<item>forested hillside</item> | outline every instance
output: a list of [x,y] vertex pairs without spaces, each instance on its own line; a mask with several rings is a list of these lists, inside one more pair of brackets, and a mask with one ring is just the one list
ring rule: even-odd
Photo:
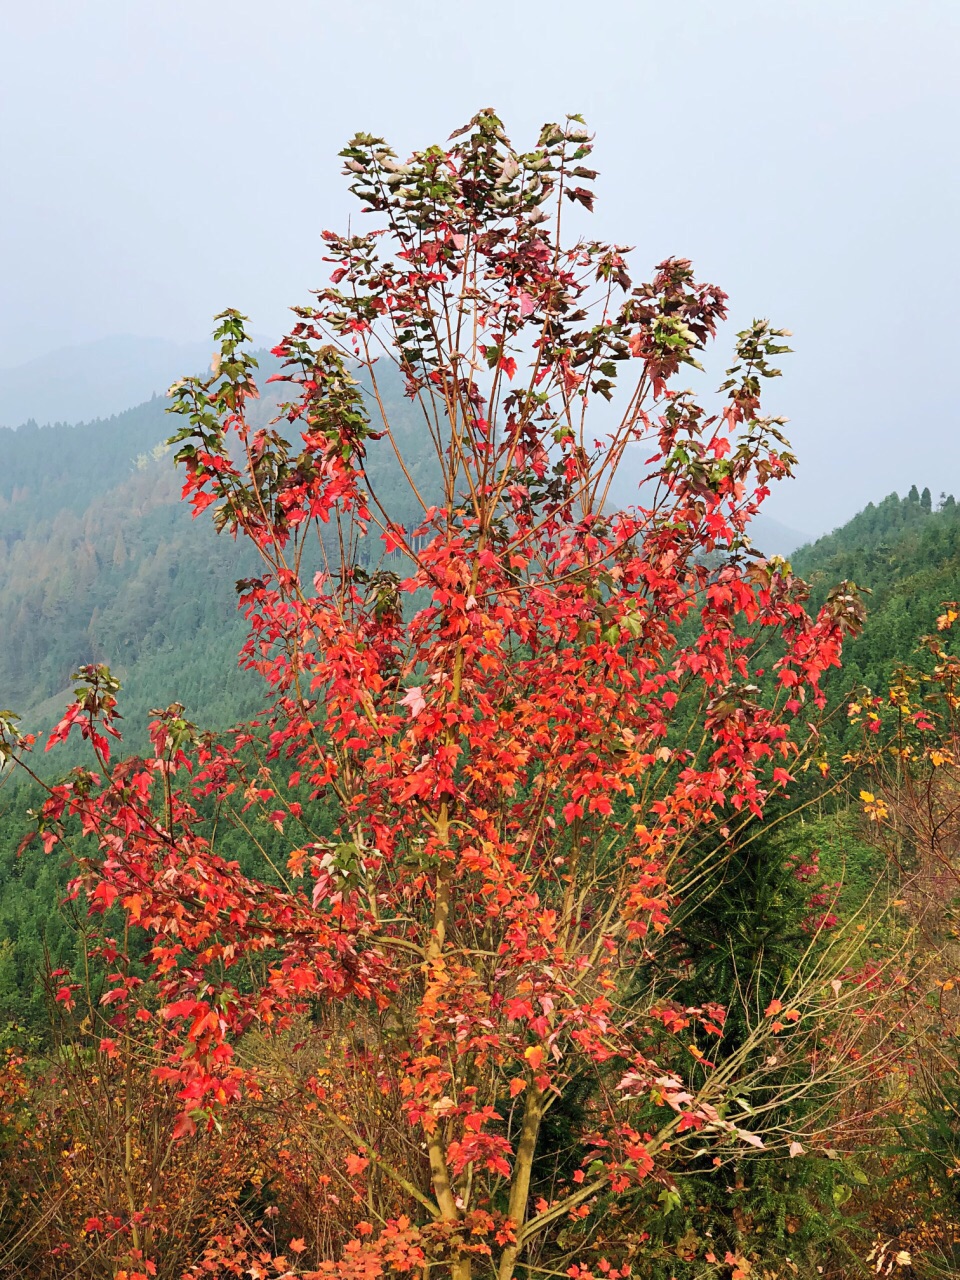
[[882,691],[896,666],[909,661],[920,636],[934,629],[943,602],[960,597],[960,510],[952,494],[942,494],[935,506],[928,488],[919,493],[915,484],[904,498],[893,492],[877,504],[871,504],[841,528],[798,551],[790,558],[796,571],[810,583],[814,598],[820,601],[834,583],[848,579],[871,593],[867,599],[867,620],[862,633],[846,646],[843,670],[832,683],[863,684]]
[[[73,672],[84,663],[107,663],[123,683],[127,744],[142,748],[149,709],[180,700],[193,720],[220,729],[258,710],[254,683],[237,668],[236,657],[246,631],[237,609],[236,582],[256,570],[260,562],[250,548],[215,533],[208,521],[195,521],[180,497],[181,484],[166,442],[173,429],[167,398],[156,397],[108,420],[38,427],[33,421],[15,430],[0,430],[0,615],[3,619],[3,642],[0,646],[0,706],[16,709],[26,724],[47,728],[62,712]],[[402,483],[389,448],[371,443],[371,473],[378,497],[396,511]],[[416,426],[395,379],[380,377],[405,443]],[[414,478],[427,494],[433,485],[429,450],[410,447]],[[257,422],[264,426],[276,413],[279,397],[276,392],[260,401]],[[277,363],[260,351],[265,378],[277,370]],[[406,495],[398,508],[410,520],[415,511]],[[378,560],[383,548],[377,543],[367,554]]]
[[179,697],[199,716],[224,725],[240,711],[252,712],[240,675],[214,678],[213,673],[233,670],[228,658],[244,634],[236,617],[234,583],[250,560],[232,541],[191,520],[189,510],[179,500],[179,485],[163,442],[169,434],[166,399],[156,398],[108,421],[0,431],[0,607],[4,621],[4,643],[0,652],[0,702],[17,709],[27,722],[58,714],[73,671],[85,662],[108,662],[129,687],[131,719]]
[[[0,705],[16,708],[29,728],[48,729],[70,698],[70,676],[82,663],[107,663],[123,683],[124,738],[127,749],[143,750],[149,710],[182,700],[190,717],[203,727],[224,728],[259,711],[263,692],[235,660],[247,628],[237,609],[236,580],[257,570],[260,561],[244,543],[214,533],[209,521],[192,519],[166,441],[172,429],[166,398],[156,397],[114,418],[82,424],[0,430],[0,607],[4,621],[4,642],[0,649]],[[960,508],[950,494],[936,502],[914,486],[903,499],[894,493],[859,513],[840,529],[796,551],[790,559],[819,604],[833,584],[846,578],[869,590],[863,634],[848,642],[843,668],[828,679],[836,700],[861,683],[882,691],[898,664],[911,661],[919,636],[933,628],[944,601],[960,596]],[[61,961],[73,947],[73,925],[52,903],[62,894],[63,874],[56,862],[16,859],[29,793],[17,783],[0,796],[0,1017],[19,1016],[40,1023],[46,997],[35,981],[46,948]],[[382,496],[395,507],[403,492],[390,458],[381,450],[372,467]],[[77,756],[74,744],[38,761],[41,771],[61,770]],[[433,482],[426,448],[409,447],[424,493]],[[395,384],[391,404],[411,440],[416,424]],[[275,394],[259,405],[259,420],[265,422],[277,409]],[[762,521],[753,538],[765,547]],[[277,366],[261,352],[268,373]]]

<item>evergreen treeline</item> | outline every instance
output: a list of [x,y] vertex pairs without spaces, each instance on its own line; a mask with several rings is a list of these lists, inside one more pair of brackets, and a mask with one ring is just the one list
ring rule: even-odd
[[814,599],[819,601],[834,584],[845,579],[869,590],[866,625],[861,635],[845,647],[843,672],[832,681],[835,689],[840,681],[848,689],[860,683],[881,692],[896,666],[909,660],[920,636],[931,631],[944,601],[960,597],[960,509],[952,495],[942,494],[935,508],[928,488],[919,493],[915,484],[903,499],[895,493],[867,507],[841,528],[796,552],[791,558],[795,570],[811,584]]

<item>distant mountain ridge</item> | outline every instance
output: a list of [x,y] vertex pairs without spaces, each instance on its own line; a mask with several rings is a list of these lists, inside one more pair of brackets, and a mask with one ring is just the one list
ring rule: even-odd
[[211,340],[178,343],[164,339],[121,335],[61,348],[14,367],[0,368],[0,427],[15,427],[32,420],[39,424],[88,421],[117,415],[163,392],[176,378],[203,370],[209,363],[213,347]]
[[762,512],[751,521],[750,536],[753,545],[766,556],[790,557],[797,549],[810,541],[810,535],[786,525]]

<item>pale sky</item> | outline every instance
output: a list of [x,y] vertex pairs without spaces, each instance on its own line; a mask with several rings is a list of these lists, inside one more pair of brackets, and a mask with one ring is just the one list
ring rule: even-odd
[[801,462],[800,480],[778,493],[769,513],[815,535],[873,499],[915,483],[960,492],[955,306],[960,295],[960,209],[957,168],[960,121],[960,0],[626,0],[576,4],[563,0],[235,0],[37,0],[26,6],[7,1],[0,16],[0,366],[13,365],[70,344],[126,333],[193,342],[209,332],[211,315],[229,304],[248,311],[258,333],[280,336],[288,307],[324,278],[318,232],[342,224],[350,207],[335,152],[357,128],[384,135],[400,153],[444,138],[481,106],[495,106],[516,143],[529,144],[542,121],[581,111],[597,134],[598,235],[637,245],[635,279],[666,255],[682,255],[731,295],[734,323],[762,314],[793,330],[795,351],[767,406],[784,415]]

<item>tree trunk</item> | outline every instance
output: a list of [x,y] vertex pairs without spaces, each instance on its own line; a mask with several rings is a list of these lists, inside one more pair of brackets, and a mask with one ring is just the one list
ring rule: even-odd
[[[532,1082],[528,1089],[522,1127],[517,1152],[508,1210],[508,1216],[514,1224],[518,1236],[524,1224],[529,1193],[533,1162],[543,1110],[543,1096]],[[498,1280],[512,1280],[515,1265],[521,1246],[513,1243],[504,1249],[498,1270]]]

